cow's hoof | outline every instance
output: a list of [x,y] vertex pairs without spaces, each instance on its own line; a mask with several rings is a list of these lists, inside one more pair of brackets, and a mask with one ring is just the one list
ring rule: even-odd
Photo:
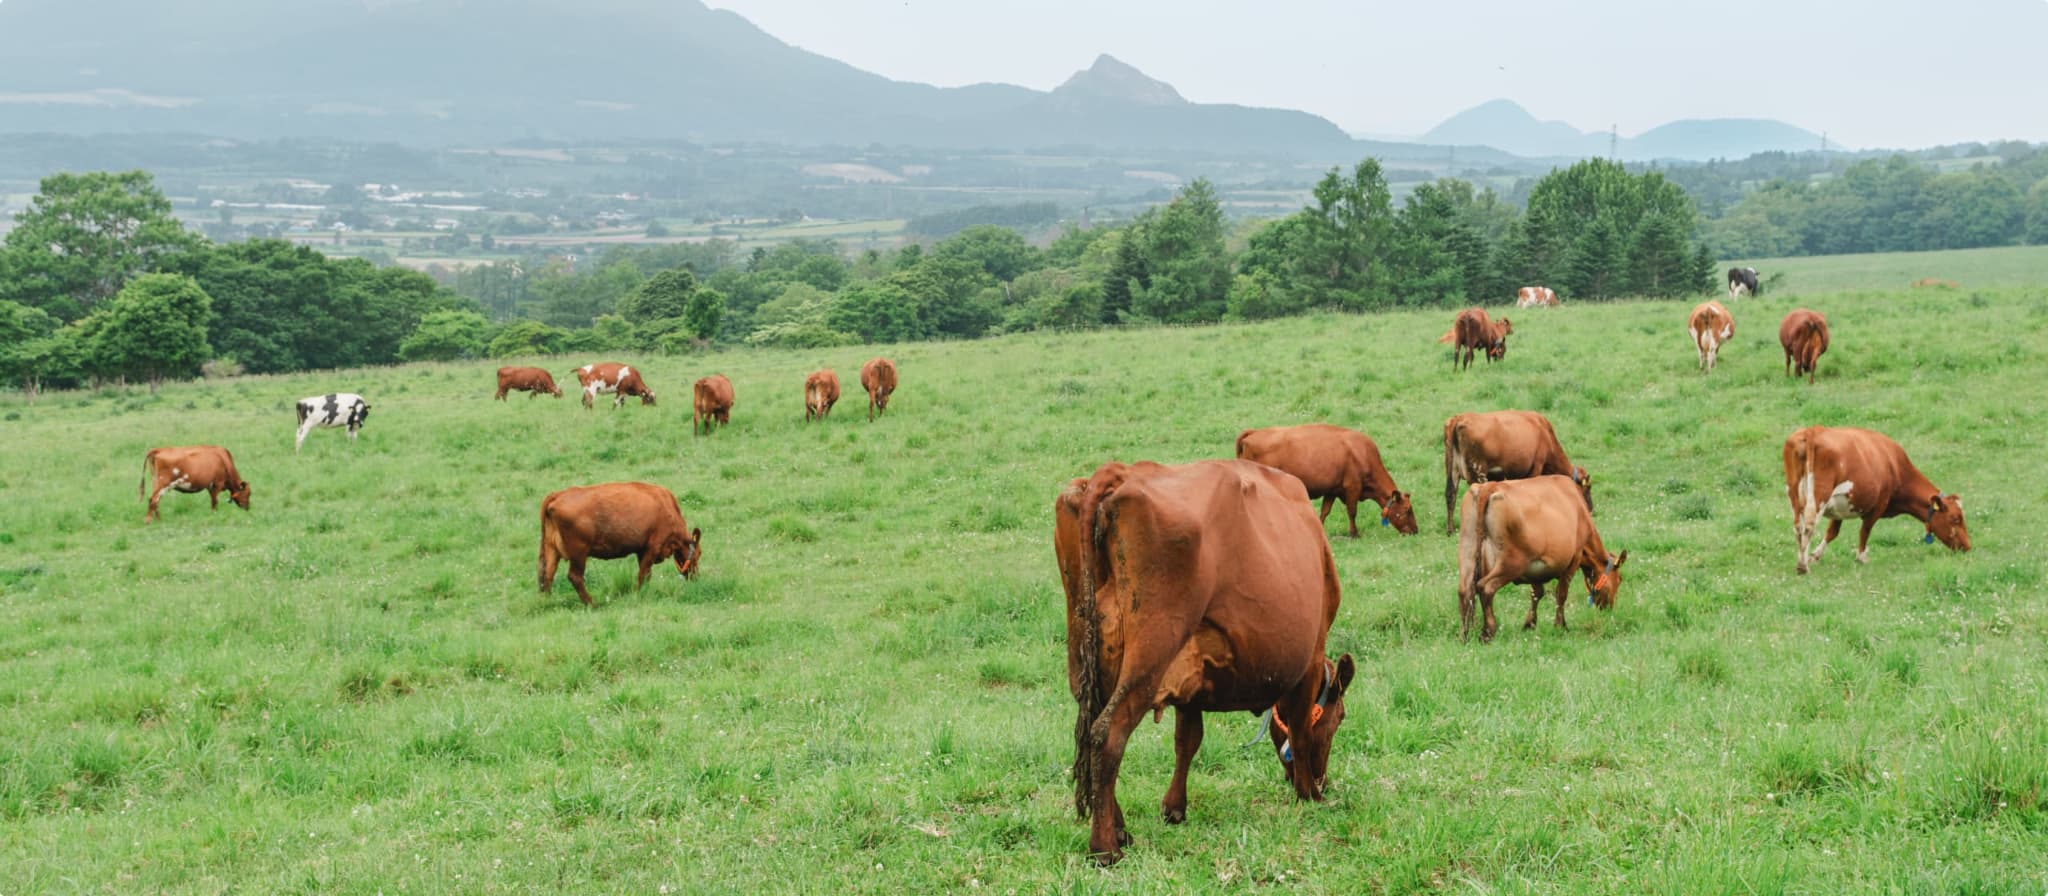
[[1162,810],[1163,820],[1168,824],[1180,824],[1184,822],[1186,818],[1186,812],[1185,807],[1167,807]]
[[1090,857],[1093,862],[1101,867],[1109,867],[1120,861],[1123,856],[1121,848],[1109,851],[1091,853]]

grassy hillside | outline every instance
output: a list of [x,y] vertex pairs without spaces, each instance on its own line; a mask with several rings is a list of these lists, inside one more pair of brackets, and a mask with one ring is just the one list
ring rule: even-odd
[[1754,267],[1764,276],[1783,275],[1778,291],[1809,295],[1845,290],[1902,291],[1920,279],[1951,280],[1965,291],[1995,287],[2037,285],[2048,281],[2048,245],[1920,252],[1899,252],[1745,260],[1730,262],[1722,268],[1740,265]]
[[[1799,297],[1835,325],[1817,386],[1783,379],[1774,333],[1789,297],[1735,302],[1738,333],[1711,379],[1697,375],[1680,302],[1519,311],[1506,362],[1452,373],[1439,312],[890,347],[904,382],[889,416],[869,425],[854,380],[862,349],[642,359],[662,404],[585,413],[572,398],[491,402],[493,363],[407,367],[0,401],[0,859],[9,892],[627,892],[1234,891],[1281,883],[1298,892],[2042,892],[2048,833],[2048,607],[2041,598],[2047,425],[2048,292],[2034,288]],[[1332,540],[1346,599],[1330,640],[1362,661],[1322,805],[1297,805],[1249,716],[1211,716],[1184,826],[1157,820],[1172,762],[1171,723],[1138,729],[1120,789],[1137,842],[1113,871],[1094,869],[1068,798],[1072,703],[1064,678],[1063,602],[1049,537],[1053,496],[1106,459],[1180,461],[1227,455],[1240,428],[1315,420],[1357,426],[1376,437],[1400,486],[1417,492],[1423,535]],[[1491,646],[1457,640],[1454,541],[1442,535],[1440,429],[1452,412],[1508,407],[1542,409],[1599,484],[1598,522],[1610,548],[1632,551],[1616,610],[1569,607],[1570,630],[1516,628],[1523,589],[1502,592],[1504,631]],[[1778,446],[1804,424],[1866,424],[1893,434],[1940,487],[1963,495],[1976,550],[1963,556],[1924,544],[1910,519],[1880,524],[1865,567],[1840,546],[1797,578]],[[534,590],[538,502],[553,488],[625,478],[669,485],[705,536],[702,578],[685,584],[669,569],[635,592],[629,560],[592,564],[596,608]],[[147,447],[203,442],[230,446],[255,492],[252,512],[173,494],[147,528],[135,486]],[[293,398],[337,389],[364,392],[375,409],[358,443],[324,430],[292,454]],[[688,381],[715,370],[737,384],[735,422],[710,438],[689,436]],[[801,377],[819,363],[837,367],[850,395],[825,425],[801,424]]]

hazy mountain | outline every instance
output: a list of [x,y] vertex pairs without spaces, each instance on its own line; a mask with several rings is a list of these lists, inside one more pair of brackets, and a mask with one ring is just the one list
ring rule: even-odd
[[441,143],[519,139],[580,140],[634,138],[822,144],[1014,148],[1070,145],[1346,159],[1356,150],[1332,122],[1302,112],[1186,102],[1175,90],[1106,55],[1051,93],[996,83],[948,89],[892,80],[786,44],[736,14],[684,0],[78,0],[0,1],[0,126],[13,131],[179,130],[242,137],[315,136]]
[[[1763,119],[1693,119],[1672,122],[1615,142],[1618,155],[1624,160],[1743,158],[1759,152],[1820,149],[1821,135],[1779,121]],[[1587,132],[1560,121],[1541,121],[1513,101],[1498,98],[1455,115],[1416,139],[1421,142],[1489,146],[1524,157],[1565,157],[1606,156],[1609,150],[1610,136],[1607,132]]]

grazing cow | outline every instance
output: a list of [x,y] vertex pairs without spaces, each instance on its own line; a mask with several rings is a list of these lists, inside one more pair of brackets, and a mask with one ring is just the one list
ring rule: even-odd
[[1555,307],[1561,303],[1555,292],[1550,288],[1542,286],[1525,286],[1518,289],[1516,304],[1518,308],[1537,307],[1542,306]]
[[[1898,443],[1881,433],[1857,428],[1813,427],[1798,430],[1785,441],[1782,456],[1787,490],[1794,517],[1798,572],[1804,575],[1838,534],[1844,520],[1860,517],[1861,529],[1855,560],[1866,564],[1869,535],[1878,519],[1907,514],[1923,522],[1926,530],[1923,542],[1938,540],[1953,550],[1967,553],[1971,545],[1958,495],[1942,493],[1914,466]],[[1817,519],[1824,516],[1830,521],[1824,540],[1812,546]]]
[[1695,307],[1691,312],[1688,327],[1698,353],[1700,370],[1711,373],[1717,360],[1718,348],[1732,338],[1734,331],[1732,316],[1719,301],[1710,300]]
[[885,413],[890,397],[897,386],[898,379],[896,366],[890,359],[877,357],[864,363],[860,372],[860,381],[869,398],[868,418],[871,422],[878,414]]
[[1305,487],[1310,499],[1322,498],[1320,517],[1325,523],[1336,500],[1343,499],[1349,520],[1349,537],[1360,537],[1356,517],[1359,501],[1368,499],[1382,506],[1381,523],[1409,536],[1418,532],[1410,494],[1398,491],[1374,441],[1361,432],[1321,423],[1241,431],[1236,443],[1236,457],[1270,466],[1297,477]]
[[218,446],[204,445],[187,447],[159,447],[146,452],[140,495],[147,498],[146,523],[159,519],[159,501],[166,491],[174,490],[185,493],[208,492],[213,508],[217,510],[219,492],[226,491],[234,503],[246,511],[250,508],[250,485],[239,476],[229,451]]
[[840,396],[840,387],[836,373],[828,368],[815,371],[807,376],[804,391],[805,397],[806,423],[812,420],[823,421]]
[[297,401],[298,430],[296,434],[295,453],[300,449],[309,432],[316,428],[346,427],[349,439],[353,441],[366,420],[370,407],[360,395],[348,393],[336,393],[323,396],[308,397]]
[[1730,268],[1727,275],[1729,297],[1732,300],[1743,294],[1760,297],[1760,284],[1758,272],[1753,267]]
[[1076,701],[1074,805],[1081,818],[1093,815],[1089,852],[1102,865],[1116,862],[1131,841],[1115,786],[1128,740],[1145,714],[1176,708],[1175,771],[1161,807],[1169,825],[1186,820],[1188,768],[1203,738],[1202,713],[1242,711],[1265,715],[1286,778],[1301,800],[1322,800],[1332,740],[1345,715],[1343,696],[1356,671],[1351,655],[1326,659],[1325,640],[1341,600],[1332,554],[1300,481],[1273,468],[1243,461],[1210,460],[1181,466],[1105,464],[1091,478],[1075,479],[1056,501],[1054,541],[1067,600],[1069,684]]
[[1592,508],[1592,485],[1589,473],[1570,462],[1550,422],[1540,412],[1509,410],[1483,413],[1461,413],[1447,419],[1444,430],[1445,464],[1446,535],[1454,531],[1453,512],[1460,482],[1480,483],[1492,480],[1523,479],[1541,475],[1566,475],[1579,485],[1589,513]]
[[1785,355],[1785,367],[1788,376],[1808,375],[1810,385],[1816,379],[1818,358],[1827,351],[1830,339],[1827,323],[1822,314],[1806,309],[1795,309],[1781,321],[1780,339]]
[[541,593],[549,592],[560,560],[569,560],[569,580],[586,607],[593,604],[585,583],[585,568],[588,558],[613,559],[635,555],[639,564],[636,588],[643,587],[653,567],[671,558],[683,578],[695,578],[701,553],[701,529],[689,529],[674,494],[664,487],[640,482],[620,482],[570,488],[549,494],[542,502],[538,579]]
[[498,384],[495,399],[505,400],[509,391],[528,391],[530,400],[545,392],[559,398],[563,394],[548,372],[544,369],[532,367],[501,367],[498,371]]
[[1606,552],[1577,483],[1565,476],[1547,475],[1522,480],[1478,483],[1467,493],[1461,506],[1458,594],[1462,638],[1468,638],[1476,600],[1483,608],[1482,642],[1490,641],[1498,629],[1492,602],[1497,591],[1509,584],[1532,585],[1531,605],[1523,629],[1534,629],[1546,584],[1555,580],[1555,626],[1566,628],[1564,609],[1571,575],[1576,572],[1585,576],[1591,604],[1603,610],[1612,609],[1621,580],[1620,569],[1628,557],[1625,550],[1619,556]]
[[725,375],[715,374],[695,381],[693,392],[693,435],[709,434],[714,423],[721,426],[727,424],[735,398],[733,385]]
[[1504,359],[1506,336],[1513,332],[1508,318],[1490,321],[1484,309],[1472,308],[1460,312],[1450,330],[1439,339],[1439,343],[1453,344],[1454,367],[1468,367],[1476,350],[1483,349],[1489,362]]
[[595,395],[615,392],[614,409],[622,407],[626,397],[635,395],[639,396],[643,405],[656,405],[655,395],[642,379],[640,371],[629,365],[614,363],[596,363],[585,365],[575,370],[583,391],[582,403],[586,410],[593,409]]

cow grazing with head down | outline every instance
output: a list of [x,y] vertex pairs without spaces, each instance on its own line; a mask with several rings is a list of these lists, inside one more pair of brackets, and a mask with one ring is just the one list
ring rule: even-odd
[[890,359],[878,357],[864,363],[860,372],[860,383],[869,396],[868,418],[871,422],[878,414],[885,413],[890,397],[897,386],[898,379],[896,366]]
[[[1926,543],[1938,540],[1954,551],[1967,552],[1971,545],[1958,495],[1942,493],[1914,466],[1898,443],[1881,433],[1859,428],[1808,427],[1794,432],[1783,445],[1782,456],[1787,490],[1794,517],[1798,572],[1804,575],[1838,534],[1845,519],[1862,520],[1856,561],[1867,564],[1868,540],[1877,520],[1906,514],[1924,523]],[[1813,534],[1820,516],[1830,520],[1824,540],[1813,546]]]
[[498,384],[495,399],[505,400],[509,391],[527,391],[530,399],[544,393],[560,398],[563,393],[546,370],[533,367],[500,367],[498,371]]
[[1461,506],[1458,594],[1462,638],[1469,637],[1476,602],[1483,607],[1482,642],[1490,641],[1498,629],[1492,602],[1497,591],[1510,584],[1527,584],[1532,586],[1531,606],[1523,628],[1534,628],[1546,584],[1555,581],[1555,626],[1566,628],[1564,609],[1571,574],[1580,572],[1588,585],[1589,603],[1603,610],[1612,608],[1621,580],[1620,569],[1627,559],[1626,550],[1617,556],[1606,552],[1577,483],[1565,476],[1547,475],[1522,480],[1478,483],[1466,495]]
[[350,441],[354,441],[360,429],[366,421],[370,407],[360,395],[348,393],[336,393],[323,396],[308,397],[297,401],[298,430],[296,434],[295,453],[300,449],[309,432],[316,428],[329,428],[346,427]]
[[1816,380],[1818,358],[1828,350],[1830,337],[1826,320],[1820,313],[1806,309],[1795,309],[1781,321],[1780,339],[1785,355],[1786,374],[1792,377],[1802,374],[1808,375],[1810,384]]
[[822,422],[840,397],[840,386],[836,373],[828,368],[815,371],[807,376],[804,389],[805,403],[805,422],[816,420]]
[[1539,307],[1556,307],[1561,303],[1553,289],[1543,286],[1526,286],[1518,289],[1516,304],[1518,308]]
[[1073,480],[1056,500],[1054,542],[1067,600],[1069,684],[1078,705],[1075,728],[1074,796],[1077,813],[1093,819],[1088,848],[1098,862],[1114,863],[1131,841],[1115,788],[1128,740],[1145,714],[1176,708],[1175,773],[1161,805],[1169,824],[1186,820],[1188,768],[1203,739],[1202,713],[1241,711],[1266,715],[1284,774],[1301,800],[1322,800],[1333,738],[1345,715],[1343,696],[1356,671],[1349,653],[1333,661],[1325,657],[1326,636],[1339,608],[1340,591],[1331,551],[1298,479],[1258,463],[1214,460],[1178,466],[1107,463],[1090,478]]
[[656,405],[655,395],[642,378],[640,371],[630,365],[607,362],[588,364],[574,370],[582,387],[582,404],[588,410],[593,408],[595,397],[600,394],[615,393],[614,408],[621,408],[627,396],[639,396],[643,405]]
[[1322,498],[1320,517],[1325,523],[1336,500],[1343,499],[1349,520],[1349,537],[1358,538],[1357,511],[1360,500],[1369,500],[1381,505],[1380,523],[1407,535],[1418,532],[1410,494],[1398,491],[1374,441],[1363,433],[1329,424],[1315,424],[1241,431],[1236,443],[1236,457],[1276,468],[1300,479],[1311,500]]
[[246,511],[250,508],[250,485],[239,476],[229,450],[217,446],[204,445],[187,447],[159,447],[146,452],[141,491],[147,502],[145,523],[160,519],[159,502],[166,490],[187,493],[208,492],[213,509],[218,509],[218,494],[226,490],[232,502]]
[[728,378],[719,373],[697,380],[693,388],[693,434],[709,434],[714,423],[720,426],[728,424],[735,397],[733,385]]
[[1756,269],[1747,267],[1730,268],[1727,274],[1728,292],[1731,300],[1743,295],[1760,296],[1760,286],[1759,275]]
[[1563,475],[1577,483],[1589,513],[1592,507],[1590,475],[1581,467],[1571,464],[1550,422],[1542,414],[1530,411],[1508,410],[1483,413],[1461,413],[1447,419],[1444,430],[1445,466],[1446,535],[1454,531],[1454,511],[1460,482],[1480,483],[1488,481],[1523,479],[1543,475]]
[[689,529],[674,495],[666,488],[642,482],[619,482],[565,489],[549,494],[541,504],[541,538],[538,575],[540,592],[550,591],[560,560],[569,560],[569,580],[585,606],[593,604],[585,583],[585,565],[589,558],[608,559],[636,555],[639,565],[636,588],[643,587],[653,567],[671,558],[683,578],[695,578],[701,554],[701,529]]
[[1437,342],[1453,344],[1454,367],[1468,367],[1476,351],[1483,350],[1489,362],[1504,359],[1506,336],[1512,333],[1512,325],[1506,317],[1493,322],[1482,308],[1472,308],[1461,311],[1448,331]]
[[1719,347],[1732,338],[1734,331],[1732,316],[1719,301],[1710,300],[1694,307],[1689,318],[1688,328],[1699,355],[1699,367],[1702,372],[1711,372],[1715,366]]

